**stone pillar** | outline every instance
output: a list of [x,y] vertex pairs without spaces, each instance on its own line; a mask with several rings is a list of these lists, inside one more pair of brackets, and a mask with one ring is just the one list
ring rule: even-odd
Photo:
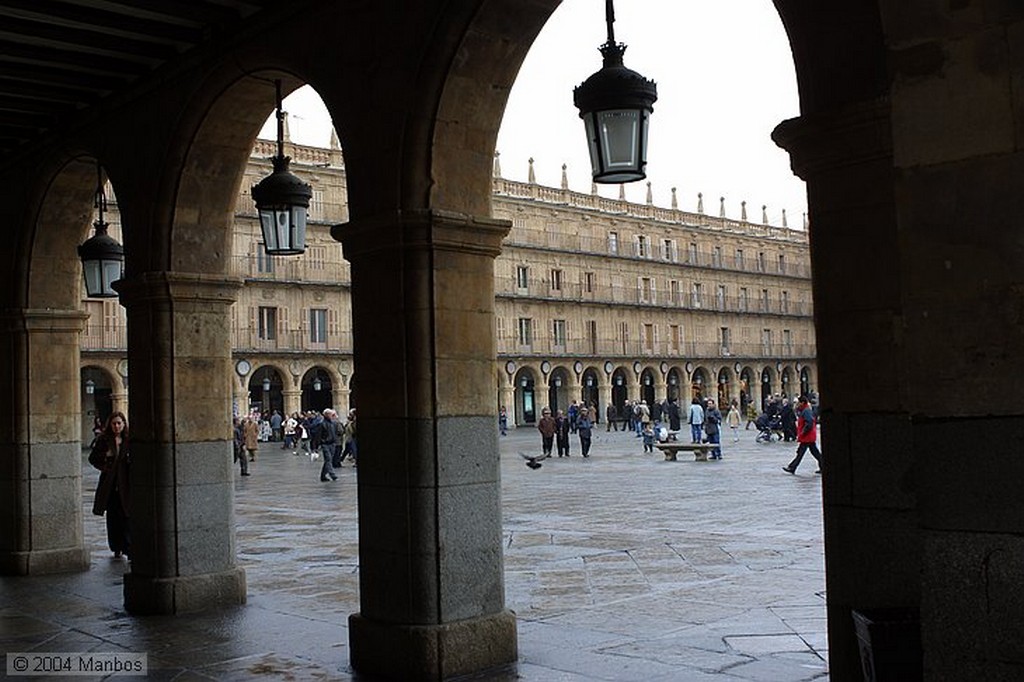
[[237,416],[242,417],[246,415],[248,411],[249,402],[248,381],[248,376],[244,377],[240,377],[233,371],[231,376],[233,413],[237,413]]
[[612,387],[610,381],[608,381],[606,376],[605,380],[599,381],[598,386],[598,391],[599,403],[598,408],[602,422],[606,419],[607,407],[612,402]]
[[283,402],[283,407],[284,413],[282,416],[286,418],[295,412],[299,411],[301,406],[301,391],[297,390],[282,390]]
[[[790,152],[794,171],[808,182],[811,217],[810,234],[818,357],[827,426],[822,431],[824,513],[830,669],[835,679],[859,679],[862,668],[850,610],[919,605],[923,547],[916,511],[913,468],[913,437],[909,415],[900,402],[903,344],[901,239],[896,228],[889,101],[880,100],[856,104],[843,112],[784,121],[774,132],[775,141]],[[863,281],[886,282],[884,287],[862,287]]]
[[5,416],[0,449],[0,574],[21,575],[87,570],[90,556],[83,543],[82,472],[79,377],[79,337],[88,316],[79,310],[24,309],[3,311],[0,320],[5,332],[0,336],[0,388]]
[[235,563],[231,410],[233,368],[231,359],[230,310],[241,284],[240,280],[193,274],[149,271],[115,285],[127,310],[132,402],[129,418],[132,448],[132,495],[131,530],[133,541],[131,572],[124,579],[125,608],[133,614],[174,614],[245,602],[245,573]]
[[352,666],[361,673],[401,679],[441,679],[510,663],[517,658],[516,623],[504,600],[498,437],[492,410],[495,348],[493,339],[494,265],[508,222],[450,214],[407,212],[334,227],[333,233],[344,245],[345,257],[351,262],[355,374],[375,379],[359,383],[360,438],[359,504],[360,528],[360,612],[349,617]]
[[[515,397],[515,391],[514,386],[511,382],[511,379],[505,379],[500,389],[500,403],[497,407],[505,406],[508,420],[508,424],[509,430],[517,426],[515,419],[515,407],[514,403]],[[499,414],[496,409],[495,415]]]
[[111,393],[112,411],[120,411],[127,415],[129,411],[129,395],[127,390],[119,390]]

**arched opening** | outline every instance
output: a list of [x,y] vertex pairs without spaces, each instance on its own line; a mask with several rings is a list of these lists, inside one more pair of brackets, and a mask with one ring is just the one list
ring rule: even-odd
[[97,428],[102,429],[110,415],[114,410],[113,392],[115,392],[117,379],[110,374],[106,369],[100,367],[87,365],[81,369],[81,382],[82,428],[81,443],[86,444],[90,443],[94,436]]
[[712,389],[709,380],[707,371],[702,366],[694,370],[691,378],[690,397],[700,400],[704,399],[708,391]]
[[629,400],[628,385],[625,372],[622,368],[618,368],[614,372],[611,377],[612,402],[620,419],[626,419],[628,414],[627,405]]
[[315,366],[307,371],[301,380],[301,409],[305,412],[311,410],[319,412],[333,406],[333,382],[330,372],[323,367]]
[[254,371],[248,385],[249,397],[249,411],[257,413],[267,418],[275,411],[282,413],[284,409],[283,394],[284,382],[281,373],[273,366],[265,365]]
[[[599,376],[596,369],[589,368],[583,373],[581,391],[581,397],[582,403],[588,407],[599,408]],[[606,417],[600,413],[600,409],[597,409],[591,417],[593,421],[602,420]]]
[[552,371],[549,380],[548,402],[554,416],[558,411],[567,412],[570,401],[569,397],[569,377],[568,372],[565,368],[559,367]]
[[515,380],[515,390],[516,424],[532,424],[537,422],[541,407],[536,404],[534,373],[530,370],[525,368],[519,371]]
[[654,372],[649,368],[645,368],[642,373],[640,378],[641,392],[641,400],[645,402],[648,406],[652,406],[656,403],[655,383]]

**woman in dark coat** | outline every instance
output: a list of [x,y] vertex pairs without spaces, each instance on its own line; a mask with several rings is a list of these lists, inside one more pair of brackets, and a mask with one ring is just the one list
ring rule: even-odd
[[89,456],[89,463],[101,471],[92,513],[101,516],[105,514],[109,547],[114,554],[114,558],[128,557],[130,553],[129,519],[130,513],[130,486],[129,481],[130,455],[127,420],[123,412],[114,412],[108,419],[102,434],[96,438]]

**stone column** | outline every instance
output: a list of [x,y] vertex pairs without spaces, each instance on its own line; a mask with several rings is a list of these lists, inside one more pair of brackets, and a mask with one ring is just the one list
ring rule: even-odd
[[598,391],[599,403],[598,408],[602,422],[606,419],[607,407],[612,402],[612,387],[607,377],[603,380],[600,380],[598,384]]
[[284,413],[282,416],[286,418],[295,412],[300,411],[301,401],[301,391],[297,390],[282,390],[283,402],[283,407]]
[[[129,395],[127,390],[119,390],[111,393],[112,410],[122,412],[127,415],[129,411]],[[122,381],[120,378],[118,381]]]
[[132,400],[129,418],[132,448],[131,572],[124,579],[125,608],[134,614],[171,614],[242,603],[246,599],[244,571],[236,565],[234,520],[231,409],[233,367],[231,358],[230,311],[241,280],[201,275],[167,272],[148,272],[116,284],[127,313]]
[[493,360],[494,261],[509,223],[451,214],[405,212],[334,227],[333,233],[344,245],[345,256],[351,263],[355,374],[366,379],[359,386],[360,438],[359,501],[360,531],[360,613],[350,616],[351,662],[360,673],[403,679],[440,679],[510,663],[517,658],[516,623],[504,600],[498,437],[493,411]]
[[[508,426],[510,430],[517,426],[515,419],[515,404],[514,406],[515,394],[514,386],[511,382],[511,379],[505,379],[500,390],[500,403],[498,407],[505,406],[508,420]],[[497,419],[497,410],[495,413],[495,419]]]
[[83,545],[81,415],[79,387],[79,337],[88,316],[79,310],[24,309],[2,311],[0,321],[5,331],[0,337],[0,388],[4,415],[0,452],[0,574],[19,575],[87,570],[90,555]]
[[[811,217],[810,234],[818,357],[824,400],[823,411],[827,424],[822,433],[823,487],[830,668],[835,679],[855,679],[862,671],[850,610],[889,606],[917,606],[920,598],[922,544],[913,489],[913,436],[908,412],[900,403],[899,377],[902,373],[903,333],[901,246],[896,224],[889,102],[885,100],[858,103],[844,111],[786,121],[773,133],[776,141],[790,152],[794,171],[808,182]],[[886,282],[884,287],[862,287],[863,281]]]

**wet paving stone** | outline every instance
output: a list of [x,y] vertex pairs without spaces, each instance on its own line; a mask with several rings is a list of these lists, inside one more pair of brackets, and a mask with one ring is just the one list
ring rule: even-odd
[[[517,452],[539,449],[539,436],[534,428],[521,428],[500,439],[506,605],[518,614],[519,665],[472,678],[497,682],[592,682],[596,681],[695,682],[709,680],[797,682],[828,679],[820,476],[782,474],[779,469],[793,454],[787,444],[754,444],[752,433],[739,444],[726,444],[723,462],[664,462],[660,455],[643,455],[639,440],[627,433],[596,433],[592,458],[550,459],[536,472],[524,466]],[[0,579],[0,645],[7,651],[145,651],[150,655],[150,680],[359,680],[349,667],[347,617],[359,610],[358,526],[355,500],[358,471],[345,465],[337,482],[319,482],[320,464],[272,446],[262,448],[251,477],[235,479],[236,561],[246,572],[248,603],[241,607],[194,616],[133,618],[123,611],[122,581],[129,563],[112,560],[105,545],[103,520],[90,514],[96,472],[84,464],[83,499],[86,544],[92,553],[90,570],[81,574]]]

